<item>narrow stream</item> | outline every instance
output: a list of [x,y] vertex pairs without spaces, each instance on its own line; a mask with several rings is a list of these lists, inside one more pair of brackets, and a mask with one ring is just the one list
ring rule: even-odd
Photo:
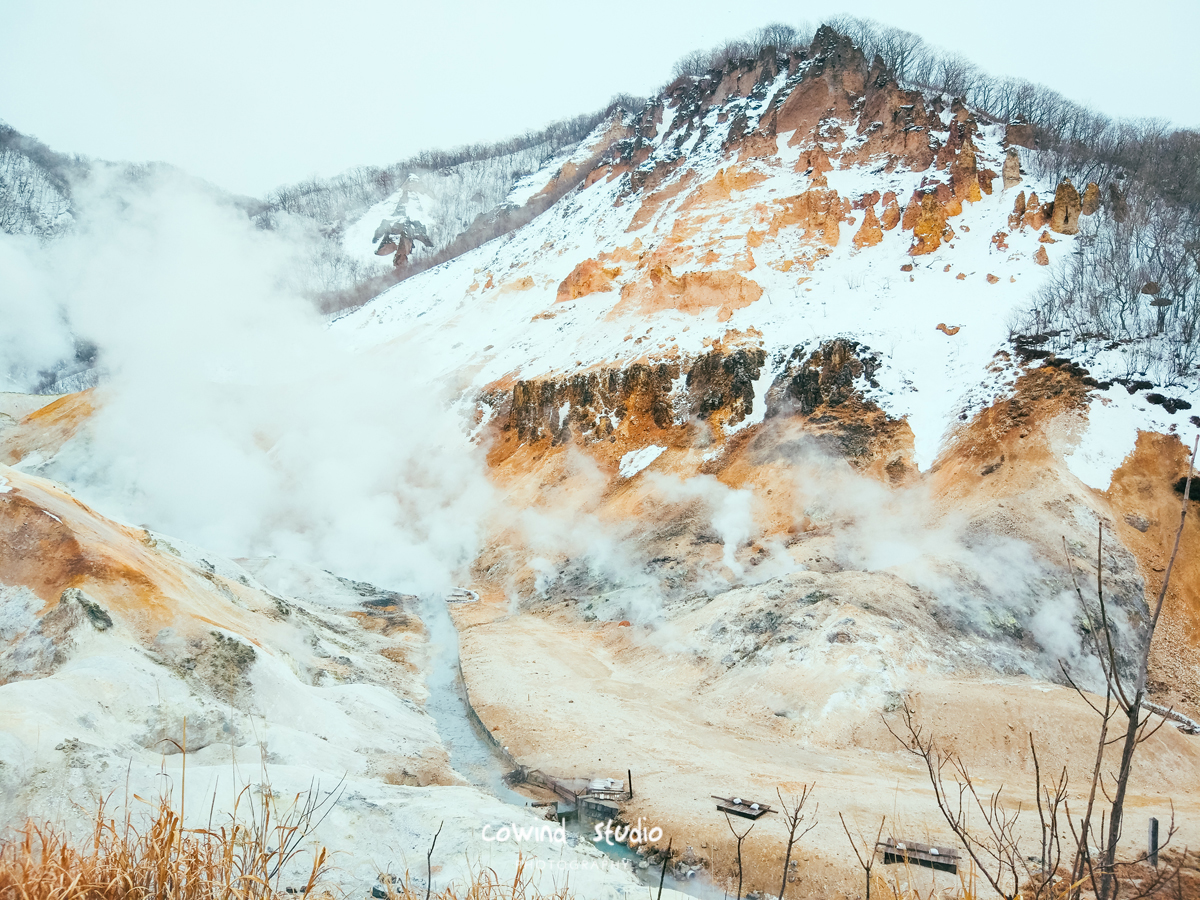
[[[509,766],[472,713],[461,671],[458,636],[447,605],[441,598],[427,598],[422,600],[421,615],[427,628],[431,652],[426,684],[430,694],[425,707],[432,716],[450,756],[451,765],[472,784],[503,801],[523,808],[530,804],[529,798],[511,789],[503,780]],[[610,858],[631,865],[634,873],[644,884],[657,888],[661,869],[637,869],[642,858],[626,845],[599,843],[594,844]],[[664,886],[705,900],[725,900],[729,896],[705,877],[681,880],[667,874]],[[583,822],[574,814],[564,818],[565,828],[582,839],[591,840],[595,835],[594,824]]]
[[421,614],[427,629],[431,655],[425,684],[430,692],[425,708],[434,718],[439,733],[450,755],[451,765],[472,784],[503,801],[522,807],[529,806],[529,798],[512,790],[504,781],[507,765],[471,712],[461,672],[457,631],[450,616],[447,604],[439,598],[423,598]]

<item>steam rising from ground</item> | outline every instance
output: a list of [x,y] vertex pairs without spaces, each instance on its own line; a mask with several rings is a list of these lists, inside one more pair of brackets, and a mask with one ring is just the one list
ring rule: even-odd
[[[27,377],[70,352],[73,337],[96,343],[108,378],[98,391],[99,409],[82,432],[44,470],[107,512],[232,556],[277,554],[401,589],[438,592],[466,579],[487,529],[500,521],[521,531],[540,592],[564,578],[563,558],[575,560],[575,587],[623,595],[618,602],[643,622],[661,617],[663,600],[680,592],[650,566],[645,521],[607,521],[599,510],[611,477],[580,451],[567,451],[573,492],[545,489],[538,507],[506,511],[493,492],[481,452],[468,441],[456,398],[424,372],[444,370],[413,344],[391,344],[364,353],[351,350],[298,293],[296,276],[314,255],[316,236],[302,231],[259,231],[240,210],[198,184],[166,172],[114,186],[97,177],[79,207],[91,213],[66,237],[45,245],[11,236],[0,239],[1,347],[10,376]],[[837,561],[848,570],[891,572],[935,598],[951,628],[1032,639],[1054,658],[1079,659],[1078,606],[1058,575],[1024,543],[940,510],[922,487],[887,488],[810,447],[790,460],[799,499],[794,518],[833,528]],[[720,563],[683,550],[686,590],[713,593],[803,567],[779,544],[761,543],[754,568],[747,566],[747,542],[764,539],[754,491],[731,488],[709,474],[684,479],[648,469],[643,475],[647,500],[703,519],[722,547]]]
[[[834,528],[838,562],[848,570],[891,572],[933,598],[946,625],[957,630],[1034,644],[1040,651],[1046,677],[1057,678],[1060,659],[1085,683],[1099,678],[1100,672],[1083,648],[1076,624],[1084,614],[1060,563],[1041,557],[1029,542],[1001,532],[982,518],[975,519],[935,501],[926,482],[894,489],[854,472],[844,461],[831,459],[811,445],[794,460],[798,503],[797,516]],[[1118,628],[1129,631],[1123,612],[1116,611]]]
[[[1079,624],[1084,618],[1061,559],[1029,535],[1013,532],[1003,510],[973,505],[969,514],[933,497],[927,483],[889,487],[822,451],[815,442],[789,443],[786,477],[793,481],[791,518],[798,533],[793,550],[763,529],[772,518],[768,499],[751,487],[733,488],[711,475],[680,476],[660,469],[643,471],[632,488],[638,507],[630,514],[629,498],[605,508],[611,481],[588,456],[571,449],[562,481],[542,491],[543,505],[523,512],[523,530],[534,553],[535,592],[552,600],[587,598],[584,610],[606,618],[665,624],[674,601],[765,582],[804,569],[810,552],[831,559],[842,572],[886,572],[916,589],[948,636],[983,639],[963,645],[987,648],[983,663],[1058,680],[1060,659],[1080,684],[1099,684],[1099,670],[1082,645]],[[1131,633],[1125,611],[1113,608],[1118,631]],[[720,544],[720,557],[705,552],[710,543]]]
[[97,344],[108,378],[99,390],[99,408],[84,432],[67,446],[46,470],[107,512],[233,556],[277,553],[408,589],[446,589],[475,554],[481,519],[492,501],[482,461],[468,443],[449,399],[423,377],[420,348],[404,347],[353,355],[297,293],[292,274],[302,270],[315,247],[312,234],[256,231],[243,212],[192,182],[168,173],[148,176],[137,184],[95,184],[79,206],[90,213],[69,236],[44,246],[5,237],[0,244],[0,281],[6,285],[1,343],[10,370],[26,375],[61,358],[74,336]]

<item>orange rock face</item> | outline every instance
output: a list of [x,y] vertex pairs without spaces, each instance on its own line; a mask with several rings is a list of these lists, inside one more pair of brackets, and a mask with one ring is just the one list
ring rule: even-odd
[[978,174],[976,151],[972,140],[968,134],[950,166],[951,184],[954,197],[961,202],[978,202],[982,197]]
[[873,207],[880,199],[880,193],[876,190],[868,194],[864,194],[859,200],[852,204],[852,209],[861,210],[869,207]]
[[913,243],[909,250],[910,255],[917,256],[935,252],[943,241],[953,239],[954,233],[947,223],[948,216],[946,207],[939,201],[934,193],[924,193],[913,222]]
[[795,171],[802,174],[809,173],[816,177],[833,170],[833,166],[822,146],[818,145],[813,148],[801,154],[796,162]]
[[1051,230],[1061,234],[1076,234],[1079,230],[1079,221],[1082,205],[1080,196],[1069,178],[1064,178],[1058,185],[1050,217],[1049,226]]
[[872,207],[867,205],[862,224],[853,239],[853,245],[860,249],[864,247],[873,246],[881,242],[883,237],[883,231]]
[[781,209],[772,217],[769,232],[774,237],[783,226],[798,225],[804,228],[803,238],[831,247],[836,246],[840,239],[840,223],[849,218],[850,208],[849,201],[840,198],[835,189],[814,188],[804,193],[778,202]]
[[917,190],[913,194],[908,203],[904,208],[900,226],[904,230],[911,230],[915,225],[920,213],[922,197],[921,191]]
[[621,271],[619,267],[606,268],[594,259],[587,259],[577,265],[567,277],[559,285],[555,302],[565,302],[594,293],[612,291],[614,279],[619,276]]
[[1094,182],[1089,182],[1085,189],[1081,199],[1081,215],[1091,215],[1098,211],[1100,204],[1100,195],[1098,185]]
[[1048,204],[1040,204],[1036,193],[1032,193],[1026,205],[1023,224],[1033,230],[1038,231],[1046,226],[1049,215]]
[[727,321],[737,309],[750,305],[762,296],[762,288],[754,282],[733,271],[704,271],[675,276],[667,265],[652,266],[647,276],[622,288],[620,301],[609,314],[610,319],[629,314],[648,315],[670,309],[696,315],[710,308],[718,308],[718,321]]
[[721,170],[710,180],[700,185],[687,199],[680,209],[687,209],[699,206],[707,206],[720,201],[728,201],[735,191],[743,191],[765,180],[767,176],[760,172],[735,166],[731,166]]
[[936,326],[936,330],[940,331],[949,336],[956,335],[960,330],[961,326],[948,326],[944,323],[940,323]]
[[1009,249],[1007,242],[1007,233],[1003,231],[997,231],[993,236],[991,241],[995,246],[998,251],[1005,251]]
[[994,284],[999,282],[1000,278],[990,273],[985,277],[989,284]]
[[893,193],[890,202],[884,207],[881,220],[881,225],[884,230],[893,230],[900,222],[901,218],[901,214],[899,206]]
[[1034,260],[1039,265],[1045,266],[1049,265],[1049,258],[1044,246],[1040,246],[1034,256]]
[[1022,226],[1026,209],[1026,198],[1023,190],[1015,198],[1013,211],[1010,215],[1008,221],[1010,231],[1016,231]]

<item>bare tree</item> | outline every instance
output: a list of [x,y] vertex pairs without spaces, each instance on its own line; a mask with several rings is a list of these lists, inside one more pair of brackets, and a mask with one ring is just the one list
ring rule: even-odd
[[[839,811],[839,817],[859,863],[864,870],[866,882],[866,891],[865,900],[870,900],[871,890],[871,873],[876,857],[876,852],[886,820],[886,816],[881,818],[876,837],[873,842],[868,842],[860,831],[857,840],[851,833],[843,815]],[[864,845],[861,853],[859,848],[860,844]],[[782,892],[779,897],[782,899]]]
[[[1164,717],[1151,729],[1149,714],[1143,716],[1153,638],[1162,612],[1185,526],[1195,463],[1200,441],[1199,436],[1195,442],[1184,484],[1179,523],[1173,547],[1148,627],[1141,636],[1132,683],[1121,672],[1121,664],[1103,593],[1103,526],[1100,527],[1097,554],[1097,602],[1099,621],[1094,621],[1089,606],[1085,601],[1069,557],[1068,564],[1078,597],[1088,617],[1094,652],[1101,665],[1106,684],[1106,707],[1102,713],[1101,758],[1113,703],[1125,719],[1124,735],[1120,739],[1122,750],[1108,820],[1107,836],[1098,865],[1101,877],[1097,893],[1099,900],[1108,900],[1115,895],[1114,878],[1118,846],[1122,833],[1125,801],[1135,749],[1167,721]],[[1083,839],[1086,843],[1089,821],[1085,818]],[[1082,690],[1072,682],[1078,693],[1087,700]]]
[[775,22],[765,26],[758,31],[756,36],[762,47],[772,47],[781,52],[787,52],[795,46],[801,34],[796,27],[785,23]]
[[[815,788],[815,782],[811,785],[802,783],[800,793],[786,800],[777,787],[777,795],[781,805],[784,822],[788,835],[780,889],[778,897],[782,900],[786,889],[788,873],[793,846],[817,825],[816,814],[819,809],[819,804],[812,810],[810,822],[805,807]],[[807,820],[807,827],[803,827]]]
[[[1135,750],[1165,724],[1166,717],[1153,726],[1145,707],[1151,645],[1162,612],[1186,522],[1194,468],[1200,443],[1197,437],[1183,486],[1179,524],[1168,565],[1148,624],[1140,636],[1131,667],[1119,657],[1119,645],[1103,591],[1103,528],[1098,538],[1096,606],[1087,603],[1068,554],[1068,570],[1088,622],[1088,632],[1106,684],[1102,705],[1094,701],[1073,679],[1065,663],[1060,665],[1066,679],[1101,718],[1096,755],[1085,811],[1076,822],[1070,812],[1066,767],[1057,777],[1045,782],[1032,733],[1029,738],[1040,832],[1040,853],[1034,866],[1022,849],[1018,825],[1023,807],[1008,808],[1003,801],[1003,786],[986,795],[980,791],[960,755],[946,751],[915,721],[912,708],[905,702],[902,734],[886,723],[893,735],[924,762],[939,810],[978,870],[997,894],[1008,899],[1020,891],[1035,899],[1060,895],[1079,900],[1084,883],[1090,881],[1099,900],[1114,900],[1118,890],[1117,872],[1121,862],[1116,858],[1124,819],[1124,806]],[[1156,870],[1138,884],[1135,899],[1152,895],[1183,871],[1179,866],[1170,871]],[[1104,750],[1115,743],[1121,746],[1120,764],[1110,792],[1104,781]],[[1067,862],[1070,880],[1064,888],[1054,884],[1059,871]],[[1097,801],[1101,794],[1110,803],[1096,824]],[[1109,739],[1110,728],[1124,719],[1123,733]],[[1164,847],[1177,832],[1173,814]],[[1064,843],[1064,824],[1070,828],[1071,842]],[[1147,860],[1144,853],[1131,862],[1135,865]],[[1094,859],[1091,847],[1101,848]]]
[[728,825],[736,841],[736,855],[738,871],[738,884],[736,898],[742,898],[743,870],[742,846],[744,840],[753,828],[756,823],[752,821],[747,829],[740,834],[735,829],[729,814],[726,811],[725,816]]

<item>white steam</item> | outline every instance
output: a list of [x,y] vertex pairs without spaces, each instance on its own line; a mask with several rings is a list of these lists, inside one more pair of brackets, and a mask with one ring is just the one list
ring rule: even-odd
[[74,337],[96,343],[109,377],[98,391],[99,408],[82,433],[59,453],[47,471],[111,514],[234,556],[280,554],[407,589],[445,589],[475,555],[483,516],[492,501],[482,460],[465,439],[451,400],[422,375],[427,366],[418,347],[396,345],[367,354],[351,353],[292,285],[316,246],[309,234],[258,231],[244,213],[190,181],[167,174],[134,184],[100,185],[79,204],[89,213],[71,235],[45,246],[5,238],[0,244],[5,313],[0,340],[12,370],[30,371],[60,358]]
[[699,501],[706,507],[712,526],[723,544],[722,560],[733,576],[733,581],[739,581],[745,576],[745,569],[736,557],[737,551],[750,539],[754,529],[754,494],[751,490],[730,488],[711,475],[698,475],[685,479],[662,473],[649,473],[649,479],[656,493],[668,503]]
[[853,471],[844,460],[832,459],[810,445],[793,460],[798,516],[833,528],[838,562],[848,570],[889,571],[934,598],[944,615],[943,623],[954,629],[1017,640],[1027,633],[1042,650],[1046,673],[1056,678],[1059,659],[1090,670],[1094,667],[1083,648],[1077,622],[1083,614],[1061,568],[1038,556],[1031,544],[1015,536],[1005,535],[934,500],[927,483],[893,488]]

